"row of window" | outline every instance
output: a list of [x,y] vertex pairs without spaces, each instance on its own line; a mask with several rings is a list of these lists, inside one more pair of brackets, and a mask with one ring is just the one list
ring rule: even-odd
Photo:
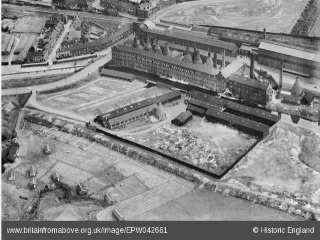
[[212,75],[200,72],[187,69],[180,66],[175,65],[150,58],[146,56],[142,56],[131,53],[126,53],[122,51],[113,51],[113,60],[116,64],[153,73],[160,75],[167,76],[175,76],[177,79],[187,81],[191,83],[197,82],[201,86],[209,86],[215,90],[224,87],[224,82],[218,80]]
[[125,125],[138,120],[144,118],[146,118],[149,114],[149,112],[144,112],[146,113],[143,113],[137,116],[133,116],[128,119],[122,120],[124,121],[117,122],[113,124],[111,124],[111,127],[112,129],[115,128]]

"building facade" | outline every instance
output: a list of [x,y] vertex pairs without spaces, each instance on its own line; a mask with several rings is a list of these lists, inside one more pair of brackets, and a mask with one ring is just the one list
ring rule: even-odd
[[113,9],[119,12],[127,13],[136,16],[140,19],[146,19],[152,14],[167,6],[168,6],[172,5],[176,3],[176,0],[168,0],[164,1],[160,0],[101,0],[101,5],[107,10]]
[[105,38],[90,42],[79,42],[73,43],[75,42],[64,43],[64,44],[57,52],[57,59],[61,59],[65,58],[74,57],[87,54],[92,54],[96,52],[104,49],[121,40],[125,39],[131,35],[133,33],[131,24],[122,28],[114,34],[111,36],[105,37]]
[[97,116],[94,121],[107,128],[112,130],[124,128],[129,125],[135,122],[140,121],[144,121],[148,119],[152,115],[160,117],[161,113],[159,113],[159,109],[161,104],[165,104],[169,102],[177,100],[181,98],[181,93],[178,91],[173,91],[156,97],[147,99],[122,107],[101,115]]
[[220,55],[235,57],[238,52],[238,46],[234,43],[229,42],[221,40],[206,36],[201,36],[196,32],[186,31],[177,29],[165,31],[147,28],[149,27],[144,24],[134,23],[133,28],[136,36],[143,41],[147,41],[148,39],[152,41],[155,39],[187,47],[200,49],[212,52],[222,54]]
[[233,97],[237,98],[244,101],[251,103],[253,103],[264,106],[272,97],[272,92],[273,92],[271,84],[258,82],[257,80],[252,79],[243,77],[243,76],[232,74],[228,79],[227,86],[230,91],[231,91]]
[[262,41],[259,46],[258,53],[258,61],[260,64],[283,70],[283,71],[307,77],[320,77],[320,56],[319,51],[313,51],[291,46],[270,41]]
[[217,92],[222,92],[225,88],[225,82],[223,79],[212,74],[213,64],[211,67],[204,64],[196,64],[180,61],[168,56],[153,51],[146,51],[142,49],[125,46],[117,46],[112,48],[112,64],[117,66],[130,68],[135,70],[154,74],[160,77],[163,77],[171,80]]

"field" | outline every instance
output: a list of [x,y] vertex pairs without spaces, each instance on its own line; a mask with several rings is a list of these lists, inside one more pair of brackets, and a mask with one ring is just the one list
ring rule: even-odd
[[199,1],[189,2],[174,6],[171,8],[160,11],[159,18],[170,21],[188,24],[193,24],[197,25],[202,24],[241,28],[256,30],[261,30],[265,27],[269,32],[280,32],[289,33],[306,4],[307,0],[241,0],[237,1],[233,0],[201,0]]
[[[81,138],[59,132],[53,129],[49,129],[35,125],[28,125],[21,134],[22,147],[20,151],[21,159],[21,163],[16,164],[14,167],[16,174],[16,182],[10,182],[6,180],[6,174],[3,175],[3,203],[4,219],[22,219],[26,214],[26,208],[34,199],[35,192],[28,191],[28,182],[27,171],[32,166],[36,168],[39,188],[43,187],[46,184],[50,184],[50,175],[55,172],[59,174],[63,182],[71,186],[81,183],[88,187],[89,193],[92,198],[90,201],[76,201],[69,203],[57,198],[61,194],[58,192],[52,192],[44,196],[39,205],[38,213],[35,219],[51,220],[68,219],[84,220],[90,218],[91,211],[102,210],[103,206],[99,202],[107,192],[117,201],[121,201],[146,191],[163,184],[169,187],[176,184],[186,186],[184,191],[192,191],[193,185],[167,173],[134,161],[124,156],[105,148],[100,145]],[[42,151],[45,145],[49,145],[52,150],[52,154],[48,156],[44,155]],[[29,200],[21,200],[17,192],[22,196],[27,197]],[[72,215],[67,217],[69,213]]]
[[311,131],[293,125],[288,123],[280,122],[271,135],[257,145],[245,158],[241,160],[235,168],[225,176],[225,179],[235,181],[254,191],[263,191],[272,192],[280,195],[287,193],[296,195],[316,204],[320,204],[320,136]]
[[145,88],[145,83],[138,81],[129,82],[108,77],[98,77],[96,80],[82,87],[60,93],[49,95],[51,96],[43,96],[39,99],[41,103],[49,107],[62,109],[70,111],[93,119],[98,115],[109,111],[115,108],[121,107],[159,94],[168,92],[170,90],[156,87],[150,88]]
[[[26,124],[20,135],[22,144],[20,152],[21,161],[12,166],[16,173],[16,179],[13,183],[7,180],[7,172],[2,177],[2,220],[19,220],[23,219],[44,220],[114,220],[111,213],[114,207],[120,209],[126,219],[143,219],[162,220],[169,219],[226,220],[239,219],[268,220],[275,219],[279,220],[300,219],[278,211],[257,205],[253,205],[240,199],[224,197],[218,194],[202,190],[193,191],[197,187],[193,184],[161,170],[130,159],[126,156],[110,150],[100,145],[81,138],[33,124]],[[41,189],[47,184],[51,185],[50,175],[56,171],[61,177],[61,181],[72,187],[81,182],[89,189],[89,197],[84,199],[73,199],[69,201],[65,200],[62,191],[58,189],[47,193],[39,197],[36,191],[29,190],[27,172],[32,165],[37,171],[37,186]],[[107,192],[116,204],[109,207],[102,199]],[[45,156],[43,152],[44,146],[50,146],[51,154]],[[37,208],[34,212],[30,213],[30,206]],[[220,211],[207,211],[214,208]],[[220,214],[226,209],[225,215]]]
[[30,33],[39,34],[44,26],[46,19],[47,18],[41,17],[29,16],[25,16],[23,17],[18,19],[13,30],[13,33]]

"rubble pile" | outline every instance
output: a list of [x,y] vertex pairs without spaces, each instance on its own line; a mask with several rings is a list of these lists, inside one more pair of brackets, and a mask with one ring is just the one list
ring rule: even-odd
[[219,147],[213,147],[212,143],[206,142],[196,136],[189,130],[185,128],[172,128],[164,127],[156,130],[151,133],[156,140],[150,141],[148,139],[144,139],[145,142],[149,142],[150,146],[155,149],[158,149],[176,157],[194,164],[207,169],[215,169],[218,167],[218,163],[217,159],[221,158],[222,153],[218,151]]

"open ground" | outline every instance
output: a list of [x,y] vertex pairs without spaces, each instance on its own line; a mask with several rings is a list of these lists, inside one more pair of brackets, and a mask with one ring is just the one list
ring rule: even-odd
[[238,1],[232,0],[202,0],[200,1],[195,1],[178,4],[169,9],[165,9],[156,14],[158,20],[162,19],[175,22],[187,24],[202,25],[200,24],[242,28],[254,30],[261,30],[265,27],[269,32],[280,32],[289,33],[302,11],[308,0],[242,0]]
[[[112,211],[116,207],[126,219],[137,219],[160,220],[176,219],[187,220],[191,218],[199,220],[229,220],[233,219],[246,220],[275,220],[300,219],[281,212],[235,198],[225,197],[219,194],[199,189],[193,183],[186,181],[164,171],[136,161],[87,140],[51,129],[32,124],[26,124],[21,134],[22,140],[21,161],[14,166],[16,173],[16,182],[8,182],[5,173],[3,177],[3,199],[2,203],[3,219],[27,219],[29,206],[36,200],[37,196],[35,191],[28,190],[28,183],[27,170],[32,166],[37,169],[38,186],[42,187],[46,184],[50,184],[50,175],[55,171],[61,176],[61,180],[71,186],[81,182],[89,188],[90,200],[65,201],[59,191],[49,193],[42,197],[38,204],[36,213],[32,219],[45,220],[87,220],[91,219],[108,220],[113,220]],[[115,205],[105,208],[100,204],[99,199],[103,198],[105,193],[109,194],[115,202]],[[43,148],[47,144],[53,150],[50,155],[43,154]]]

